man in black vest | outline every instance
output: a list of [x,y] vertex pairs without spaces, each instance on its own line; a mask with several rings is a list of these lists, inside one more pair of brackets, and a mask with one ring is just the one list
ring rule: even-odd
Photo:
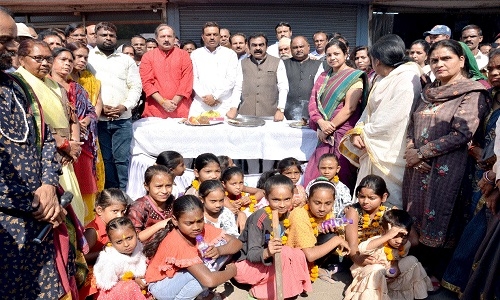
[[292,39],[291,46],[292,58],[284,61],[287,74],[289,89],[284,113],[287,120],[292,120],[309,119],[308,104],[311,93],[314,83],[315,76],[319,71],[322,72],[321,61],[317,60],[313,60],[309,58],[310,46],[307,40],[304,36],[297,36]]

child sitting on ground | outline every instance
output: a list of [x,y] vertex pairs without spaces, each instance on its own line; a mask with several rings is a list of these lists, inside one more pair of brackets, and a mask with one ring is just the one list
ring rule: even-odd
[[346,291],[344,299],[424,299],[428,297],[428,292],[433,290],[432,284],[421,264],[414,256],[408,256],[410,245],[408,237],[413,222],[409,214],[402,210],[395,209],[387,211],[383,216],[381,221],[384,235],[374,236],[359,244],[359,254],[371,256],[377,262],[372,264],[360,265],[354,264],[351,268],[351,272],[353,277],[353,281]]

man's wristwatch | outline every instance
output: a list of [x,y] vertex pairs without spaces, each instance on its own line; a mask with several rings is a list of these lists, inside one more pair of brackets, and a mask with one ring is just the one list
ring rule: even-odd
[[277,111],[278,109],[281,113],[285,113],[284,112],[285,109],[283,108],[277,108]]

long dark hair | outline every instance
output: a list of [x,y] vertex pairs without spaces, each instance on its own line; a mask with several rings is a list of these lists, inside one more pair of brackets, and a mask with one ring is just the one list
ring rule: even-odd
[[[173,216],[178,220],[180,219],[181,215],[186,212],[198,209],[202,211],[204,210],[203,205],[200,199],[195,196],[191,195],[185,195],[180,197],[174,201],[172,211]],[[157,232],[144,246],[143,252],[147,258],[151,258],[155,255],[157,251],[159,246],[168,233],[174,229],[175,227],[172,221],[169,221],[165,227]]]
[[367,188],[373,190],[376,195],[382,198],[385,193],[389,194],[385,180],[381,177],[376,175],[367,175],[367,176],[363,178],[356,189],[355,194],[357,196],[361,190],[363,188]]
[[179,153],[175,151],[162,151],[158,156],[156,160],[156,164],[165,166],[170,171],[171,171],[177,167],[177,166],[183,162],[183,156]]

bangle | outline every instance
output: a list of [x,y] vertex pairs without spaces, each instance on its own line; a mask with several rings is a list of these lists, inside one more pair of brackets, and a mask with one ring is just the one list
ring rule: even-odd
[[68,139],[64,139],[64,143],[63,141],[62,145],[58,146],[57,148],[60,150],[66,151],[66,149],[70,147],[70,143]]
[[485,180],[486,181],[490,184],[493,185],[495,185],[495,181],[494,180],[490,180],[488,177],[488,175],[490,171],[489,169],[488,171],[487,171],[483,173],[483,177]]
[[166,100],[163,98],[162,98],[159,103],[162,107],[163,105],[164,104]]

